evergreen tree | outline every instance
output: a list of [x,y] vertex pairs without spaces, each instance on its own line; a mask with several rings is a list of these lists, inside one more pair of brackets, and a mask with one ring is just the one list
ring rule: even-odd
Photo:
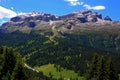
[[14,52],[12,48],[2,47],[0,47],[0,62],[3,62],[1,63],[0,64],[1,64],[0,67],[0,80],[25,80],[25,75],[23,69],[24,71],[24,68],[22,64],[23,64],[22,59],[20,55],[18,53]]
[[105,75],[106,68],[105,67],[105,61],[103,56],[99,58],[97,69],[97,75],[95,76],[97,76],[96,80],[104,80],[106,76]]
[[98,74],[97,70],[98,72],[98,67],[99,57],[96,53],[93,57],[92,62],[91,60],[91,64],[88,65],[88,70],[86,74],[86,80],[97,80],[97,72]]
[[115,71],[113,62],[111,57],[107,59],[109,60],[106,61],[106,80],[118,80],[118,76],[117,76]]
[[28,80],[26,78],[25,69],[21,63],[18,63],[16,66],[16,67],[13,74],[14,76],[14,80]]
[[109,59],[105,61],[104,57],[102,57],[96,54],[96,56],[95,54],[90,65],[89,66],[88,71],[86,73],[86,80],[118,80],[118,79],[115,72],[113,65],[112,59],[110,57]]
[[3,68],[4,62],[2,61],[4,61],[3,48],[0,47],[0,80],[1,80],[2,75],[2,71],[1,71]]

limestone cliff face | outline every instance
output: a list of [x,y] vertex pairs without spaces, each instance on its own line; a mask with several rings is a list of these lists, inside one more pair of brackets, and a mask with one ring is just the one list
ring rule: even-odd
[[20,15],[17,16],[10,19],[11,20],[7,22],[2,24],[0,27],[0,30],[3,34],[3,32],[7,33],[5,32],[12,32],[18,30],[22,31],[23,29],[23,31],[26,30],[32,30],[37,27],[40,26],[38,27],[42,27],[44,25],[50,28],[52,28],[52,26],[53,26],[61,28],[60,27],[64,28],[63,27],[71,30],[73,26],[74,27],[82,25],[85,26],[87,23],[87,25],[91,25],[96,24],[96,25],[100,24],[98,25],[111,24],[115,22],[113,21],[112,20],[109,16],[108,16],[104,18],[102,18],[102,15],[96,12],[93,12],[89,10],[80,10],[82,11],[78,11],[65,15],[61,16],[57,16],[52,14],[50,14],[39,12],[32,12]]

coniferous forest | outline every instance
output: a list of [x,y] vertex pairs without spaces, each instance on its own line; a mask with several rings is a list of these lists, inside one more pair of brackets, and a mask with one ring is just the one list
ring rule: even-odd
[[[119,65],[120,67],[120,65],[119,61],[120,57],[119,53],[108,51],[101,49],[80,44],[80,42],[76,42],[72,39],[74,39],[71,35],[71,40],[69,40],[65,38],[61,38],[53,37],[54,41],[53,41],[48,38],[38,34],[31,33],[29,34],[17,32],[13,32],[15,33],[6,34],[2,34],[0,35],[1,39],[0,44],[3,46],[9,46],[7,47],[0,47],[0,79],[3,80],[65,80],[65,77],[63,76],[56,77],[53,72],[49,72],[48,74],[45,74],[44,71],[40,70],[35,67],[39,67],[44,65],[53,64],[55,65],[53,66],[58,73],[64,74],[61,72],[65,70],[70,70],[74,71],[75,74],[77,74],[77,77],[70,77],[69,76],[70,80],[119,80],[118,76],[120,72]],[[26,66],[27,63],[30,66]],[[46,67],[44,66],[43,70]],[[78,37],[77,36],[78,39],[77,40],[80,38]]]
[[[112,20],[109,16],[103,18],[102,15],[96,12],[92,12],[91,10],[80,10],[82,11],[77,11],[72,13],[61,16],[40,12],[36,12],[24,13],[16,16],[10,19],[10,21],[6,22],[1,25],[0,26],[0,80],[120,80],[120,22]],[[0,6],[0,9],[5,9],[5,13],[11,11]],[[63,0],[66,1],[71,1],[75,4],[73,0]],[[80,6],[79,0],[75,0],[79,4]],[[4,18],[2,17],[1,16],[1,12],[0,14],[0,18]],[[100,6],[96,6],[100,8],[102,7]],[[3,13],[2,14],[6,16],[3,11]],[[0,0],[0,4],[1,2],[3,0]],[[90,7],[88,4],[87,7]],[[84,6],[85,7],[86,3]],[[12,7],[11,8],[13,11]]]

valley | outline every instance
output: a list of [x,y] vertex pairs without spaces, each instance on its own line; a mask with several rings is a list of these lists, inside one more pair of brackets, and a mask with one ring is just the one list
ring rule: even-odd
[[[108,16],[102,19],[102,15],[98,13],[90,11],[91,10],[83,10],[81,11],[75,12],[62,16],[58,16],[50,14],[37,12],[33,12],[11,18],[11,20],[10,21],[5,23],[0,26],[0,46],[3,46],[12,47],[14,51],[20,53],[21,56],[23,61],[21,64],[25,65],[21,67],[25,68],[25,73],[28,79],[30,75],[30,80],[84,80],[88,77],[89,70],[89,66],[94,65],[93,63],[92,65],[92,60],[97,60],[95,64],[95,67],[97,67],[98,73],[95,73],[101,75],[99,71],[101,71],[98,69],[104,70],[103,66],[105,67],[106,71],[106,73],[110,73],[107,70],[110,67],[114,68],[112,76],[116,80],[118,80],[118,74],[120,74],[120,68],[119,70],[120,65],[119,60],[120,62],[120,22],[114,21]],[[110,75],[104,74],[107,76],[106,79]],[[1,52],[3,56],[4,54],[6,54]],[[32,76],[30,74],[36,74]],[[111,79],[107,79],[105,80],[109,80]],[[3,74],[2,77],[4,77]],[[98,56],[95,55],[97,54]],[[95,59],[93,58],[96,57]],[[2,69],[1,67],[0,70]],[[116,77],[117,74],[117,79]]]

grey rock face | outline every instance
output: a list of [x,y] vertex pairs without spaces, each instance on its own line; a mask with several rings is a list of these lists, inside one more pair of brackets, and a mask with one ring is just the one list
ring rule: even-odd
[[111,21],[113,20],[108,16],[107,15],[104,19],[104,20]]
[[66,15],[60,16],[58,16],[50,14],[39,12],[32,12],[24,14],[11,18],[10,21],[3,24],[2,25],[1,27],[0,25],[0,29],[2,29],[1,32],[6,32],[3,30],[13,30],[13,29],[17,30],[22,29],[20,30],[26,29],[26,28],[31,30],[33,28],[37,26],[41,23],[44,23],[49,26],[48,23],[50,23],[52,20],[52,23],[57,22],[62,22],[66,25],[67,29],[73,29],[71,28],[82,23],[87,23],[91,25],[93,23],[98,23],[96,24],[101,23],[99,24],[103,23],[103,24],[107,21],[112,21],[112,19],[108,16],[103,19],[102,20],[102,15],[97,13],[98,12],[93,12],[89,10],[80,10],[82,11],[77,11]]
[[53,21],[58,20],[57,16],[49,14],[36,12],[30,12],[32,13],[27,13],[22,15],[11,18],[10,22],[11,21],[14,22],[25,21],[29,21],[34,20],[35,21],[39,20],[40,21],[44,21],[49,22],[47,21],[52,20]]
[[61,15],[61,19],[72,19],[77,20],[81,23],[90,22],[97,22],[98,20],[98,18],[102,20],[102,15],[95,12],[93,12],[89,10],[81,10],[83,11],[74,12],[70,14],[62,16]]
[[22,21],[21,17],[17,16],[12,18],[9,20],[15,22]]
[[34,22],[29,22],[28,25],[30,28],[34,28],[36,25],[36,23]]

